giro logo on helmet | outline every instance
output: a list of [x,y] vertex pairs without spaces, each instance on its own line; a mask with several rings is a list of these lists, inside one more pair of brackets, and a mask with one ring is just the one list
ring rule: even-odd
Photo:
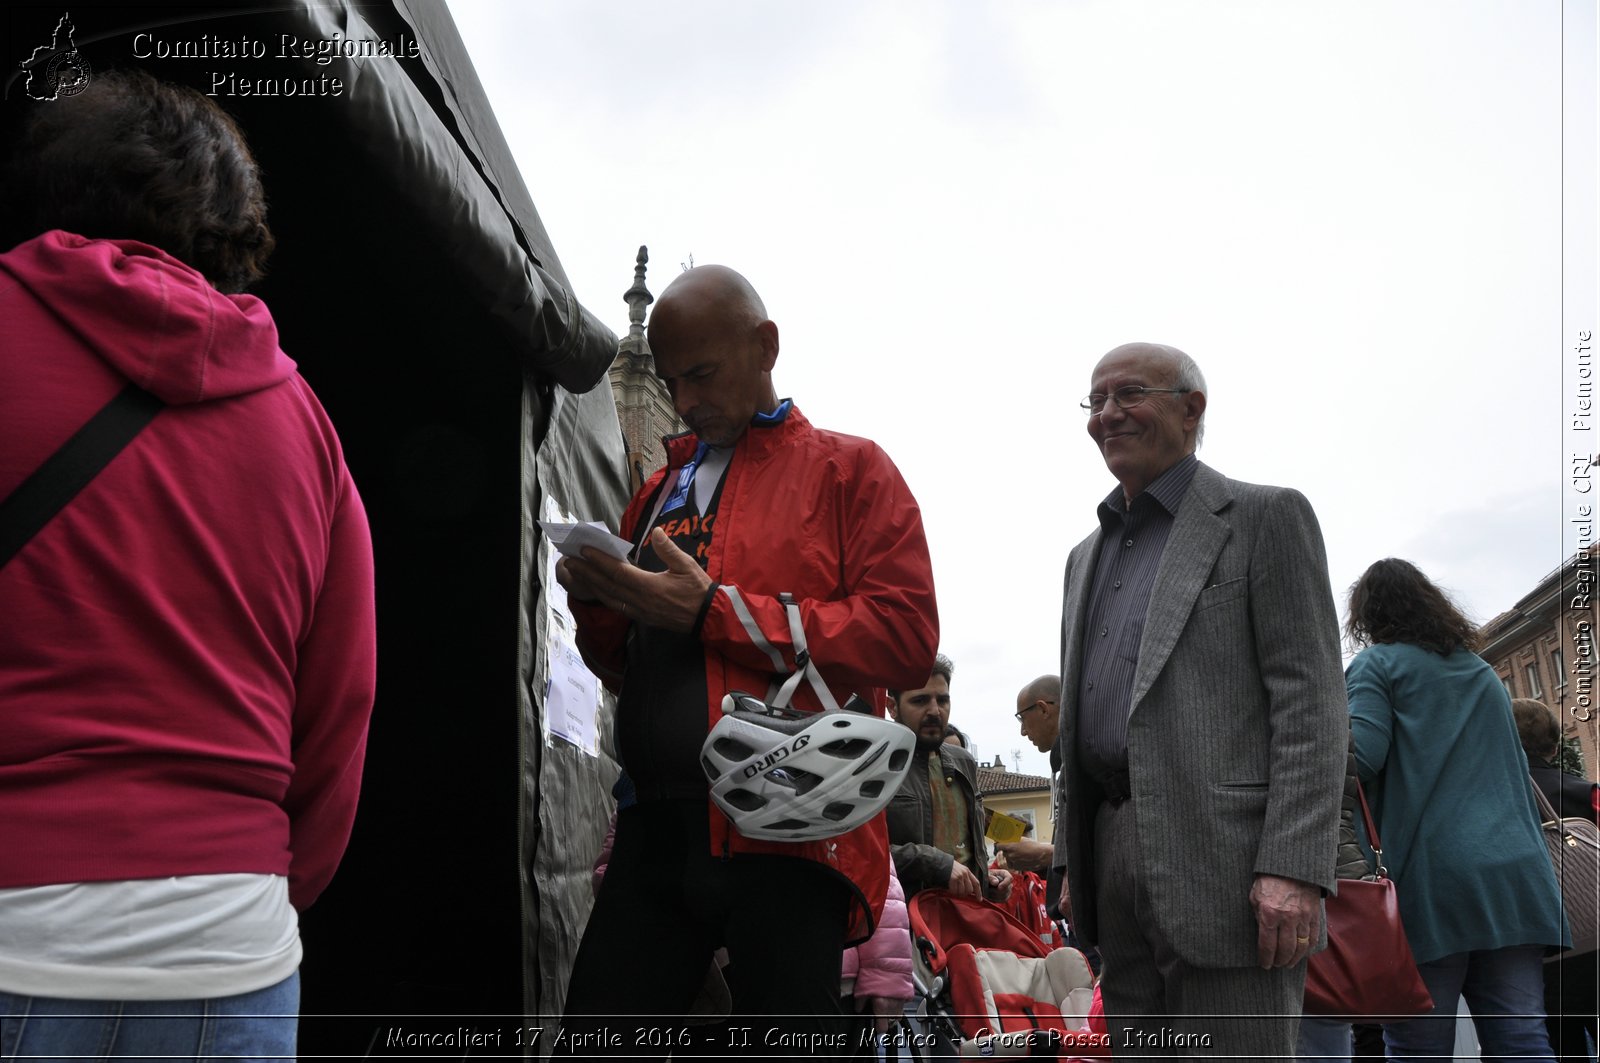
[[810,736],[803,734],[796,738],[794,742],[787,746],[778,747],[761,760],[745,766],[742,773],[746,779],[753,778],[785,759],[792,753],[798,752],[810,744]]

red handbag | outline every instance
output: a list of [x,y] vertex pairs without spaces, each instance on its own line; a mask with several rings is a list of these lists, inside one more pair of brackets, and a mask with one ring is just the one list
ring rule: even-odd
[[1363,1018],[1418,1015],[1431,1011],[1434,1003],[1419,975],[1400,917],[1395,890],[1384,865],[1381,842],[1358,779],[1358,796],[1367,832],[1376,860],[1376,874],[1365,878],[1339,880],[1337,894],[1325,898],[1328,947],[1309,957],[1303,1010],[1309,1014]]

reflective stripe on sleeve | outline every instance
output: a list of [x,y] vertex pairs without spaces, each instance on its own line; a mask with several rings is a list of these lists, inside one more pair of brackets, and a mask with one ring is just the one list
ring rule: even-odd
[[774,672],[780,673],[785,671],[782,655],[772,646],[754,620],[753,616],[736,587],[724,584],[718,589],[728,597],[736,615],[754,646],[768,656],[772,664]]

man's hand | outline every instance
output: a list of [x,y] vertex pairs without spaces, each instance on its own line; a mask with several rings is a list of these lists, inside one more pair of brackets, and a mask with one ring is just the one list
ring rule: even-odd
[[874,1017],[874,1026],[877,1034],[886,1034],[903,1013],[905,1001],[882,997],[858,997],[854,998],[857,1013],[870,1012]]
[[599,603],[599,593],[590,576],[595,568],[582,560],[562,556],[557,562],[555,568],[556,582],[566,590],[569,598],[589,604]]
[[557,582],[581,600],[597,601],[639,623],[681,633],[690,632],[713,582],[695,560],[676,546],[660,528],[652,530],[649,543],[666,567],[664,572],[652,573],[587,547],[580,558],[564,558],[556,565]]
[[978,879],[966,865],[957,860],[952,860],[952,868],[948,888],[951,893],[957,896],[977,899],[981,899],[981,887]]
[[996,901],[1002,902],[1008,900],[1012,890],[1013,882],[1013,876],[1009,870],[1001,869],[989,869],[987,873],[987,881]]
[[1072,907],[1070,893],[1068,886],[1067,876],[1063,873],[1061,880],[1060,894],[1057,900],[1057,908],[1063,919],[1070,923],[1072,919]]
[[997,844],[995,849],[1005,857],[1006,866],[1014,870],[1031,871],[1042,875],[1048,873],[1053,856],[1053,848],[1051,844],[1032,839],[1021,839],[1014,842]]
[[1320,890],[1315,886],[1295,880],[1268,875],[1257,875],[1250,893],[1250,901],[1258,922],[1258,961],[1263,969],[1291,966],[1306,958],[1321,929],[1322,915]]

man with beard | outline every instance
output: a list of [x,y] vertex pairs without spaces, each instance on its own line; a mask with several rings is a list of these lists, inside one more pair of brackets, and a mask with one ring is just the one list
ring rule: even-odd
[[954,664],[940,653],[924,688],[891,692],[890,716],[917,734],[917,750],[906,778],[887,808],[890,849],[898,876],[908,898],[923,889],[944,888],[959,896],[1004,901],[1011,891],[1011,872],[1004,870],[986,870],[984,839],[986,819],[976,785],[977,767],[972,755],[960,746],[943,741],[950,710],[950,682]]

